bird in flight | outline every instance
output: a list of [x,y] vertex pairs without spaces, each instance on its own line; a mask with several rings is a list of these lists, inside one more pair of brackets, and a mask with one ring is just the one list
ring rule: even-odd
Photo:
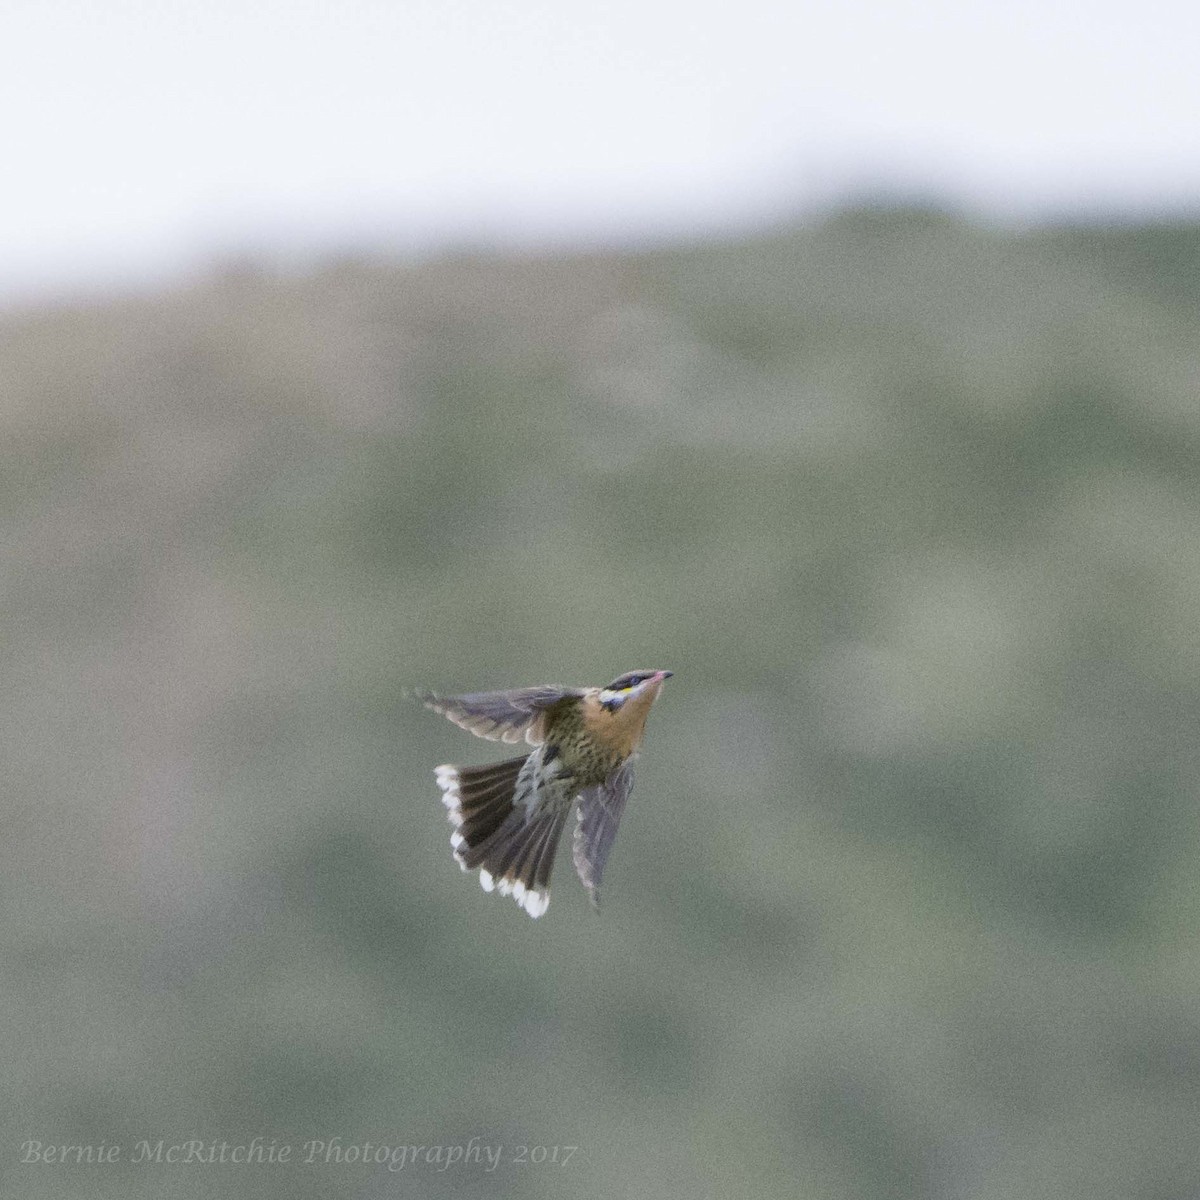
[[632,761],[641,742],[648,713],[671,671],[637,670],[622,675],[605,687],[571,688],[553,685],[443,697],[428,693],[418,694],[426,706],[479,737],[508,743],[527,742],[532,751],[494,764],[474,767],[443,764],[434,770],[454,831],[451,840],[454,856],[464,871],[477,869],[483,890],[511,895],[532,918],[540,917],[548,907],[550,877],[559,840],[576,797],[579,801],[573,844],[573,863],[594,907],[598,907],[602,875],[633,780]]

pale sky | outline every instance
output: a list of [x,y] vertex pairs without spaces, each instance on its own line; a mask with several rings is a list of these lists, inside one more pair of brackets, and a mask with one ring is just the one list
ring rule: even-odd
[[889,186],[1007,219],[1073,211],[1200,211],[1200,6],[1191,1],[1131,4],[1058,0],[830,0],[824,3],[522,0],[0,0],[0,299],[168,277],[221,255],[250,251],[317,257],[336,246],[418,249],[440,245],[591,237],[609,240],[737,226]]

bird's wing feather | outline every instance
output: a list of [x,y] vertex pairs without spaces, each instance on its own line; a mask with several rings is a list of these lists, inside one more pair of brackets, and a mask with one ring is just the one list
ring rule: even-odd
[[590,897],[593,907],[599,907],[599,891],[606,861],[615,839],[619,822],[633,784],[632,762],[626,761],[601,784],[585,790],[580,795],[577,824],[573,841],[573,857],[575,868]]
[[562,701],[581,696],[581,690],[554,685],[542,685],[529,688],[441,697],[430,693],[418,693],[418,697],[429,708],[445,716],[454,723],[482,738],[510,743],[519,742],[523,737],[530,745],[539,745],[544,741],[545,715]]

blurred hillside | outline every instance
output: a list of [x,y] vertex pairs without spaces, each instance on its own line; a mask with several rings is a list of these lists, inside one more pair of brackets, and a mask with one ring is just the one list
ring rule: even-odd
[[[343,261],[298,279],[233,267],[179,293],[0,317],[6,803],[0,996],[9,1080],[4,1173],[21,1197],[740,1197],[1180,1200],[1200,1194],[1200,749],[1200,226],[999,232],[926,212],[857,212],[768,238],[635,254],[513,259],[464,254],[412,266]],[[537,923],[454,868],[431,767],[499,755],[406,700],[406,687],[467,690],[541,682],[598,683],[643,664],[676,671],[655,711],[598,918],[561,858],[548,915]],[[127,1162],[136,1141],[252,1139],[506,1146],[498,1166],[154,1166]],[[121,1166],[20,1165],[24,1139],[123,1144]],[[517,1145],[580,1147],[566,1166],[511,1163]]]

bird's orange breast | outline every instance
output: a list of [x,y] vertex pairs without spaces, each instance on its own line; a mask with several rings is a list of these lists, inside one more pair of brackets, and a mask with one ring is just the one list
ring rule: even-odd
[[644,688],[637,696],[632,697],[612,712],[600,703],[598,691],[585,696],[582,709],[583,728],[619,762],[628,758],[636,751],[642,740],[649,711],[658,694],[660,685]]

